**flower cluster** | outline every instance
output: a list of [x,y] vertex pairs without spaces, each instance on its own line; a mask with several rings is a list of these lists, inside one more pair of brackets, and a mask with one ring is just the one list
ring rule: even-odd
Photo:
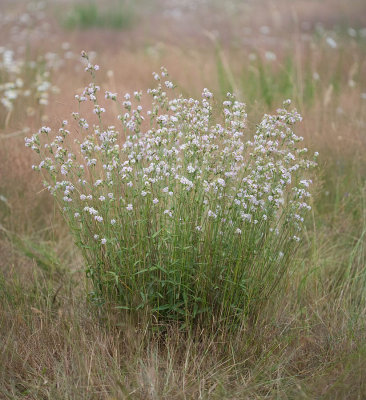
[[[128,288],[134,285],[130,278],[148,268],[156,269],[183,262],[184,269],[193,268],[186,285],[194,285],[190,279],[204,266],[211,269],[210,273],[223,279],[223,270],[233,274],[233,264],[249,265],[258,254],[269,263],[278,263],[298,241],[306,213],[309,209],[310,185],[309,170],[316,165],[315,157],[307,158],[307,149],[299,146],[302,139],[294,133],[293,126],[302,119],[296,110],[289,110],[290,100],[274,115],[265,115],[254,133],[247,132],[245,105],[229,93],[223,104],[221,121],[213,112],[213,93],[204,88],[201,100],[174,95],[175,85],[169,80],[167,70],[163,67],[160,73],[153,74],[158,86],[146,92],[151,98],[151,108],[144,112],[140,102],[143,93],[125,94],[121,102],[120,127],[104,125],[102,118],[106,105],[102,106],[99,97],[100,88],[93,81],[77,99],[79,103],[89,103],[94,114],[95,124],[79,112],[73,114],[77,135],[73,144],[66,120],[57,134],[52,136],[50,128],[45,127],[26,141],[26,145],[41,155],[41,162],[33,169],[47,172],[46,186],[57,198],[88,261],[115,272]],[[107,91],[103,100],[117,102],[118,95]],[[93,77],[97,68],[88,62],[86,69]],[[246,273],[242,272],[235,279],[243,280]],[[41,137],[50,138],[44,142]]]

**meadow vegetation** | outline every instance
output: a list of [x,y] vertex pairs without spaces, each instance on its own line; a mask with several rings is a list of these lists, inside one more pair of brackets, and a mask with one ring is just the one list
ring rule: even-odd
[[107,4],[107,7],[103,7],[103,3],[91,0],[78,2],[72,6],[66,16],[62,15],[63,19],[62,21],[65,27],[69,29],[81,28],[82,29],[98,28],[119,29],[127,29],[133,22],[133,2],[130,1],[118,0]]
[[[4,2],[6,12],[1,15],[0,93],[0,399],[362,399],[366,397],[366,180],[366,36],[365,5],[356,0],[345,9],[342,1],[289,2],[168,2],[161,0],[136,6],[130,23],[114,24],[109,18],[113,9],[87,2],[78,5],[60,0],[56,5],[40,2]],[[71,14],[75,21],[67,27],[64,23]],[[80,51],[85,48],[96,51],[84,53],[80,63]]]

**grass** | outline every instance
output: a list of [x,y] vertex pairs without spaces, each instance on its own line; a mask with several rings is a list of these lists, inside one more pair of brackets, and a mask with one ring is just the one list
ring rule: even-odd
[[[268,110],[272,110],[281,99],[291,98],[302,111],[308,110],[317,105],[317,101],[323,97],[323,104],[332,101],[332,106],[336,108],[342,104],[340,100],[342,93],[350,91],[351,87],[363,87],[365,83],[362,73],[365,56],[361,40],[359,60],[346,44],[341,43],[337,52],[333,54],[323,40],[318,40],[314,36],[308,44],[302,44],[303,48],[301,52],[293,44],[291,50],[276,56],[281,59],[276,60],[266,59],[266,53],[252,52],[248,55],[249,61],[239,66],[235,61],[235,57],[227,57],[216,42],[216,71],[219,91],[223,98],[228,91],[234,90],[238,95],[240,99],[251,105],[262,105]],[[328,70],[324,69],[322,63],[331,61]],[[229,64],[235,66],[235,72],[230,69]],[[319,58],[319,51],[324,52]],[[343,74],[346,67],[347,75]]]
[[[123,313],[113,312],[100,314],[86,300],[86,281],[76,268],[73,252],[63,254],[64,265],[61,276],[54,266],[54,256],[49,253],[50,244],[38,245],[35,261],[29,261],[29,244],[14,247],[14,241],[2,240],[3,251],[11,256],[4,261],[1,283],[1,366],[1,393],[6,398],[73,398],[78,399],[109,398],[162,398],[235,398],[244,399],[249,397],[260,398],[348,399],[364,398],[366,387],[362,377],[365,366],[364,323],[365,306],[363,269],[365,258],[365,220],[360,225],[361,235],[350,238],[348,234],[336,232],[339,219],[346,219],[346,215],[341,215],[337,222],[317,228],[316,238],[310,237],[311,249],[299,266],[284,292],[262,311],[258,319],[233,336],[228,336],[221,332],[199,332],[189,337],[175,328],[160,337],[124,318]],[[350,255],[344,253],[344,246],[351,251]]]
[[84,0],[73,5],[69,11],[63,22],[64,26],[69,29],[82,28],[80,29],[100,28],[104,28],[120,30],[127,29],[132,25],[134,16],[133,7],[133,2],[124,0],[115,0],[104,6],[94,0]]
[[[170,46],[157,62],[134,51],[108,53],[106,46],[100,47],[98,58],[110,60],[115,73],[116,92],[120,93],[139,85],[146,88],[151,84],[143,77],[163,63],[185,85],[187,93],[216,84],[218,102],[230,87],[248,103],[249,121],[256,120],[263,112],[270,111],[286,97],[293,97],[305,118],[299,128],[309,148],[320,151],[319,167],[312,212],[307,220],[304,238],[293,262],[295,267],[284,278],[281,290],[235,333],[207,328],[186,333],[172,325],[163,334],[147,329],[147,325],[108,305],[97,307],[88,300],[92,282],[85,277],[83,257],[74,245],[65,223],[55,211],[52,198],[43,192],[38,177],[28,169],[33,161],[24,147],[24,138],[12,134],[14,130],[23,128],[28,122],[20,105],[14,112],[8,128],[4,128],[5,113],[1,115],[0,150],[0,348],[0,398],[9,399],[232,399],[341,399],[358,400],[366,398],[365,372],[366,368],[365,305],[366,224],[365,145],[363,131],[365,120],[365,101],[359,97],[365,90],[365,40],[358,35],[356,41],[344,34],[343,50],[327,48],[320,33],[310,47],[313,52],[278,52],[277,59],[269,63],[259,50],[256,60],[248,61],[248,52],[238,51],[223,42],[221,51],[204,52],[196,42],[197,51],[190,49],[193,61],[177,51],[169,57]],[[58,124],[68,111],[69,98],[58,98],[45,109],[52,118],[48,123]],[[55,76],[58,86],[68,89],[79,84],[73,69],[69,68]],[[334,15],[345,5],[327,0],[327,15]],[[321,80],[313,80],[313,72],[319,73]],[[349,76],[356,82],[354,87],[349,86]],[[197,74],[197,65],[202,65],[202,75]],[[108,86],[102,75],[102,90]],[[182,36],[177,35],[177,43],[181,46]],[[128,73],[137,70],[137,77]]]

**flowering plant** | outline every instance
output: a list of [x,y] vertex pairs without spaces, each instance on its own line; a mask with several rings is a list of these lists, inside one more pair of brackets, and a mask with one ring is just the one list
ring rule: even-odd
[[[265,115],[253,135],[246,134],[246,106],[229,93],[223,104],[223,116],[221,120],[214,116],[213,94],[207,89],[203,90],[201,100],[172,95],[176,89],[164,68],[153,75],[158,85],[146,93],[152,98],[150,111],[143,112],[141,91],[125,95],[120,105],[123,111],[118,118],[123,129],[104,124],[104,109],[99,98],[100,87],[95,84],[95,71],[100,68],[89,63],[87,53],[82,53],[88,64],[86,69],[94,79],[77,98],[80,108],[83,103],[91,104],[97,122],[92,125],[80,111],[72,114],[78,127],[72,135],[65,120],[56,136],[52,136],[50,128],[44,127],[25,142],[41,156],[41,162],[33,168],[44,173],[46,187],[56,198],[86,261],[88,275],[94,283],[94,294],[97,298],[111,301],[119,307],[131,310],[146,309],[159,320],[177,320],[189,324],[197,320],[239,321],[272,295],[279,285],[295,253],[305,214],[310,209],[308,188],[311,183],[308,170],[316,165],[315,159],[307,158],[307,148],[300,148],[298,144],[302,139],[293,132],[293,125],[302,119],[296,110],[289,110],[290,100],[274,115]],[[104,99],[118,104],[118,95],[107,91]],[[76,147],[70,139],[74,134]]]
[[27,59],[19,59],[15,58],[13,50],[4,47],[0,47],[0,119],[5,110],[6,116],[3,118],[6,129],[8,127],[12,114],[17,109],[26,111],[27,115],[31,116],[35,114],[35,104],[45,108],[49,103],[50,94],[58,91],[57,87],[51,84],[51,73],[58,68],[56,61],[61,61],[57,54],[53,53],[47,53],[44,58],[38,58],[37,60]]

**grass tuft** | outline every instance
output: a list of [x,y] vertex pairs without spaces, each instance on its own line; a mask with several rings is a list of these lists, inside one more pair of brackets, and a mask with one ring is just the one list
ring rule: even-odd
[[72,9],[68,13],[63,23],[66,28],[70,29],[81,28],[79,29],[102,28],[121,30],[129,28],[132,24],[134,19],[133,4],[131,1],[121,0],[117,0],[103,4],[94,0],[86,0],[73,5]]

